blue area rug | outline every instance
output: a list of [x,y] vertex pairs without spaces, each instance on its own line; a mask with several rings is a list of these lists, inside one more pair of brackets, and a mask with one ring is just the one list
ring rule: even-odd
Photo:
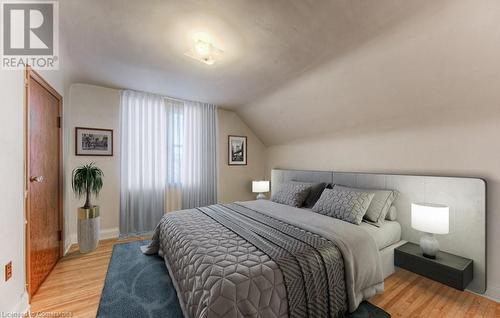
[[[136,241],[130,243],[118,244],[113,247],[113,251],[98,309],[97,317],[102,318],[179,318],[183,318],[177,296],[163,259],[156,255],[148,256],[141,253],[140,246],[145,245],[149,241]],[[387,318],[391,316],[383,310],[365,301],[361,303],[358,309],[346,317],[353,318]]]
[[177,296],[163,259],[156,255],[146,256],[140,250],[140,246],[145,245],[149,241],[137,241],[129,243],[114,245],[97,314],[98,318],[117,318],[166,317],[170,318],[183,317]]

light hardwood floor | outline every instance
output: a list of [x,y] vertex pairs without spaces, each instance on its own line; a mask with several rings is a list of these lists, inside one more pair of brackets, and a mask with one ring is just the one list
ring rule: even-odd
[[68,254],[63,258],[59,262],[43,283],[31,301],[31,312],[35,313],[38,312],[70,313],[72,317],[91,317],[95,318],[108,266],[111,256],[113,245],[143,238],[133,238],[124,240],[111,239],[101,241],[96,251],[86,254],[79,254],[77,246],[72,246]]
[[400,269],[394,274],[388,277],[385,281],[385,292],[370,299],[370,302],[376,305],[390,313],[392,317],[475,317],[500,317],[500,303],[485,298],[466,291],[462,292],[405,270]]
[[[113,245],[130,240],[112,240],[101,241],[97,250],[88,254],[79,254],[76,247],[72,247],[69,254],[60,261],[32,299],[31,306],[32,312],[62,312],[71,313],[73,317],[95,317]],[[468,292],[462,292],[404,270],[399,270],[385,281],[385,292],[372,298],[370,302],[384,309],[394,317],[500,317],[500,304]]]

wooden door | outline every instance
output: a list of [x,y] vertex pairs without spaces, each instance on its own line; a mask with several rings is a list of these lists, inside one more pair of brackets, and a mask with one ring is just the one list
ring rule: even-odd
[[26,218],[27,222],[26,235],[27,280],[29,297],[33,296],[59,259],[63,252],[62,229],[63,224],[62,215],[62,174],[61,147],[62,143],[61,120],[62,97],[38,74],[29,68],[26,71],[26,100],[27,104],[26,113],[27,117],[26,146]]

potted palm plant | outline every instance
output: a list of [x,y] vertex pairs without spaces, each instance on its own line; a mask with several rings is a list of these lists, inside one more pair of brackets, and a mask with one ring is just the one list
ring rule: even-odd
[[85,253],[95,250],[98,244],[99,238],[100,221],[99,212],[99,206],[91,205],[91,194],[97,196],[102,188],[103,184],[103,172],[93,162],[79,167],[73,170],[72,175],[72,187],[75,194],[79,199],[85,196],[85,202],[83,207],[78,208],[78,222],[77,233],[80,252]]

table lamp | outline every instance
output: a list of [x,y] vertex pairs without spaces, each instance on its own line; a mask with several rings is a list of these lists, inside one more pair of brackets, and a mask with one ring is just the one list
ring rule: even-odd
[[269,181],[252,181],[252,192],[254,193],[258,193],[257,198],[257,200],[264,199],[266,199],[266,197],[264,194],[264,193],[269,192],[270,185]]
[[435,259],[439,249],[439,243],[433,234],[445,234],[449,233],[449,206],[425,203],[411,203],[411,226],[415,229],[426,233],[420,238],[420,246],[423,252],[423,256],[428,258]]

